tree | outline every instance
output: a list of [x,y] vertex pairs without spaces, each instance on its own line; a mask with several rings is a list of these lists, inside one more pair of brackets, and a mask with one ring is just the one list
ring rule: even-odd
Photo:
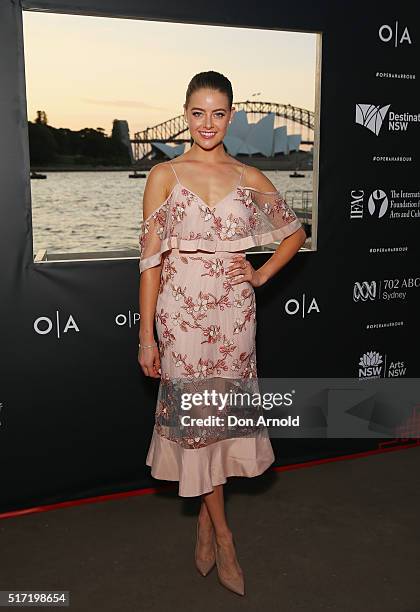
[[37,124],[47,125],[48,123],[47,116],[45,112],[46,111],[39,111],[38,109],[37,114],[37,115],[34,122]]

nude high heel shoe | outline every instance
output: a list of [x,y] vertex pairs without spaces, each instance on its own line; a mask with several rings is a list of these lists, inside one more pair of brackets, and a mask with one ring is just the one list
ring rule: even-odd
[[[212,569],[215,565],[215,556],[210,560],[202,560],[197,557],[197,552],[199,536],[199,524],[197,521],[196,547],[195,545],[195,563],[198,570],[202,576],[207,576]],[[213,532],[213,542],[214,540],[214,530]]]
[[217,543],[215,540],[215,550],[216,564],[218,572],[218,576],[219,580],[223,586],[239,595],[245,595],[244,574],[241,568],[239,572],[235,577],[229,576],[224,572],[221,566],[220,561],[220,552],[218,549]]

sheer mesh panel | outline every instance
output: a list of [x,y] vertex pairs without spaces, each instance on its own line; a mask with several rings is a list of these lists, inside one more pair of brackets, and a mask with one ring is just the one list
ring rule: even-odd
[[140,252],[139,268],[141,272],[161,263],[161,257],[164,252],[173,248],[190,252],[200,250],[214,253],[218,251],[234,252],[282,240],[297,231],[302,225],[295,213],[278,191],[270,192],[263,192],[247,187],[238,187],[232,193],[232,197],[224,200],[220,206],[210,208],[192,192],[178,184],[174,189],[168,199],[143,221],[139,238]]

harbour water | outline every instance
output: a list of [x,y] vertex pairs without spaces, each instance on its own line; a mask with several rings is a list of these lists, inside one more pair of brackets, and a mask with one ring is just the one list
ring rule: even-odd
[[[33,231],[34,237],[34,255],[41,249],[47,249],[48,253],[65,253],[109,251],[125,251],[129,249],[138,249],[138,238],[142,217],[142,200],[146,178],[128,179],[129,171],[113,172],[83,172],[45,172],[49,178],[42,180],[31,180]],[[303,170],[304,178],[289,178],[290,171],[265,171],[266,175],[281,193],[296,189],[312,191],[312,171]]]

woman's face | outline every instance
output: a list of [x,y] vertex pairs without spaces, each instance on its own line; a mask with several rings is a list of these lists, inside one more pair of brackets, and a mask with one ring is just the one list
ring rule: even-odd
[[230,121],[234,114],[235,110],[229,108],[228,99],[226,94],[216,90],[203,88],[194,92],[190,97],[188,108],[184,108],[184,115],[187,121],[191,135],[194,141],[202,147],[206,149],[210,149],[222,142]]

